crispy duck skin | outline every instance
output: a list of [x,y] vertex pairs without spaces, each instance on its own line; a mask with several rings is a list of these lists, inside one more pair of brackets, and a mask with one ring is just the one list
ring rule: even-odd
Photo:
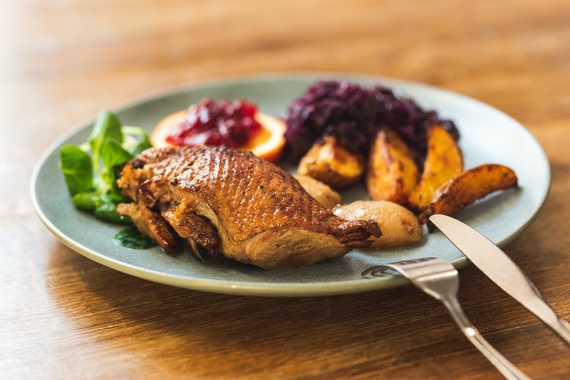
[[221,254],[229,258],[268,269],[305,266],[327,259],[341,257],[352,248],[367,247],[371,236],[378,237],[381,233],[377,223],[362,220],[348,221],[336,216],[313,199],[288,172],[247,152],[221,147],[199,147],[148,149],[124,167],[118,183],[124,195],[132,199],[133,203],[119,205],[119,212],[130,217],[141,232],[155,240],[167,253],[181,250],[180,240],[186,239],[195,253],[199,255],[200,247],[212,255]]

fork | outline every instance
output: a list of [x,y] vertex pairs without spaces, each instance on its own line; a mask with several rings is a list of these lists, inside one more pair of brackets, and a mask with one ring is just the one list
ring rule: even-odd
[[457,296],[459,285],[458,272],[450,263],[438,258],[421,258],[419,259],[401,261],[372,267],[362,272],[362,277],[386,275],[391,270],[403,275],[418,288],[442,303],[447,309],[463,333],[471,342],[497,369],[506,379],[530,379],[518,369],[486,341],[465,315],[459,303]]

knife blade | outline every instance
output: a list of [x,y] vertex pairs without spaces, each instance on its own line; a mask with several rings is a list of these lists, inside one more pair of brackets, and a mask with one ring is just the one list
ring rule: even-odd
[[436,214],[431,216],[430,220],[465,256],[487,276],[508,294],[537,316],[570,345],[570,324],[557,315],[546,302],[534,285],[530,280],[508,255],[487,238],[469,226],[458,220],[445,215]]

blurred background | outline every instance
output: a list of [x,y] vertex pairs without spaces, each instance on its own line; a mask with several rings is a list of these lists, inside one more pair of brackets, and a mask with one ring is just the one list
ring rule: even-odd
[[[453,2],[438,0],[425,3],[411,0],[383,1],[315,1],[293,0],[285,2],[172,0],[152,1],[115,0],[112,7],[93,0],[8,0],[0,17],[1,72],[0,77],[2,102],[10,102],[11,94],[25,95],[29,102],[25,104],[11,104],[11,112],[1,115],[4,124],[32,126],[36,128],[56,128],[62,130],[95,114],[100,106],[113,107],[158,90],[221,77],[272,72],[307,71],[336,71],[369,74],[405,79],[441,86],[484,100],[509,113],[509,102],[503,94],[516,88],[528,105],[528,114],[518,116],[532,121],[534,100],[546,97],[569,69],[570,49],[558,49],[562,41],[570,41],[569,12],[565,14],[558,9],[528,0]],[[543,70],[544,61],[553,63],[544,83],[539,89],[532,80],[536,70]],[[555,97],[549,107],[561,112],[563,107]],[[68,115],[65,121],[52,117],[59,113]],[[505,84],[502,73],[509,71],[509,82]],[[569,54],[568,60],[558,59],[560,54]],[[528,21],[529,8],[535,17]]]

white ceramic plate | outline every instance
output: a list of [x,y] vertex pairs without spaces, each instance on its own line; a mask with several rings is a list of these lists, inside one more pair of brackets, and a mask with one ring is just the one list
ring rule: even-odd
[[[356,250],[339,259],[299,269],[267,271],[218,259],[201,262],[188,253],[175,256],[166,254],[158,248],[140,251],[117,246],[112,238],[122,227],[105,223],[73,207],[58,166],[58,150],[64,144],[80,144],[86,140],[92,128],[92,122],[75,129],[52,145],[38,163],[32,181],[32,197],[38,215],[50,231],[62,242],[81,254],[97,262],[125,273],[155,282],[196,290],[230,294],[276,296],[308,296],[342,294],[369,291],[403,284],[404,280],[398,277],[363,278],[361,272],[372,266],[398,260],[434,256],[450,261],[457,267],[465,265],[466,259],[440,232],[427,234],[419,244],[409,247],[379,251]],[[519,177],[520,188],[498,194],[465,209],[455,216],[484,234],[501,247],[514,239],[537,215],[548,193],[550,182],[549,163],[541,147],[523,126],[498,110],[475,100],[450,92],[420,84],[371,77],[333,76],[365,84],[381,84],[391,87],[401,95],[413,98],[423,108],[437,110],[441,117],[455,120],[461,134],[460,145],[464,154],[466,169],[482,163],[500,163],[513,168]],[[230,100],[243,98],[257,103],[263,112],[277,116],[285,116],[289,102],[303,93],[310,83],[333,75],[275,75],[219,81],[171,91],[133,104],[115,111],[124,124],[139,126],[150,132],[157,122],[167,114],[183,109],[205,97]],[[363,196],[361,191],[343,194],[345,202]]]

